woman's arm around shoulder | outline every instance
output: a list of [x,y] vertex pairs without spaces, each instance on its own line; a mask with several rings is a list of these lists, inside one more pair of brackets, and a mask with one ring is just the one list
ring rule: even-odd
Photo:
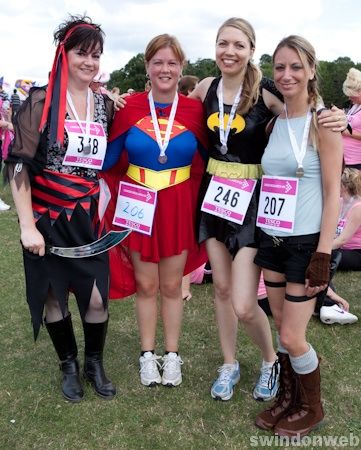
[[283,102],[283,98],[281,94],[275,86],[274,81],[266,77],[262,77],[260,85],[260,88],[263,100],[268,109],[276,116],[280,114],[283,110],[284,106]]
[[282,111],[284,106],[282,101],[275,95],[267,90],[267,89],[263,88],[262,91],[262,95],[264,102],[267,107],[275,116],[281,114]]

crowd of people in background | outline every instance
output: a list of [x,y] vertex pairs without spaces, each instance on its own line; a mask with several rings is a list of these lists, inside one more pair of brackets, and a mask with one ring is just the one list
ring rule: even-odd
[[[9,145],[13,138],[13,121],[17,111],[19,110],[21,103],[16,89],[15,88],[11,97],[6,93],[1,84],[0,85],[0,172],[2,167],[2,161],[6,159]],[[11,207],[0,198],[0,211],[8,211]]]
[[[33,89],[23,105],[15,88],[10,97],[0,85],[0,110],[1,152],[19,219],[27,292],[35,339],[44,323],[58,356],[62,373],[62,392],[67,401],[78,402],[84,398],[76,340],[68,304],[70,291],[76,296],[85,339],[83,374],[101,398],[113,399],[117,389],[104,373],[103,354],[108,324],[108,300],[135,294],[135,308],[140,340],[139,371],[141,385],[149,387],[160,385],[174,387],[183,383],[180,350],[184,301],[192,298],[191,283],[213,280],[215,316],[223,359],[209,393],[215,400],[230,401],[241,378],[243,354],[237,357],[237,334],[240,323],[262,356],[252,392],[254,400],[275,402],[256,416],[255,425],[283,436],[306,435],[323,421],[319,357],[305,336],[311,316],[317,313],[324,324],[350,324],[358,321],[331,281],[337,269],[361,271],[361,71],[351,68],[342,87],[351,104],[345,112],[335,107],[325,110],[318,89],[317,61],[313,45],[301,36],[292,35],[280,41],[273,55],[273,80],[265,78],[253,61],[257,38],[251,23],[238,17],[226,20],[216,32],[215,57],[220,76],[201,79],[193,75],[181,75],[187,58],[177,38],[164,33],[153,38],[145,48],[145,71],[148,79],[142,93],[129,88],[123,96],[118,86],[108,90],[109,74],[100,71],[99,60],[103,50],[103,30],[86,16],[72,16],[54,32],[57,50],[47,86]],[[74,248],[95,243],[109,231],[120,227],[132,229],[124,241],[110,250],[83,259],[59,257],[45,251],[46,247]],[[162,355],[158,355],[156,341],[159,311],[163,326],[164,344]],[[276,325],[276,348],[274,348],[269,316]],[[11,208],[0,199],[0,212]],[[154,199],[144,207],[141,197]],[[292,192],[283,191],[286,180]]]

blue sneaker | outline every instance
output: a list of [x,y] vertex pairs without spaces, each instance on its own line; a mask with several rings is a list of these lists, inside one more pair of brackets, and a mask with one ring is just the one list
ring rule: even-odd
[[224,364],[218,368],[219,376],[214,382],[211,388],[211,395],[213,399],[225,401],[230,400],[233,395],[234,390],[233,389],[235,385],[239,382],[240,378],[240,369],[238,361],[233,364]]
[[253,398],[258,401],[267,401],[271,400],[275,398],[278,392],[279,386],[279,380],[280,366],[277,359],[274,363],[268,363],[263,361],[259,378],[253,390]]

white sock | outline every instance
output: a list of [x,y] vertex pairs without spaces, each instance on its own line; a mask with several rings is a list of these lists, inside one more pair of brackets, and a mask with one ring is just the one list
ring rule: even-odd
[[291,365],[296,373],[303,375],[308,374],[316,370],[319,363],[317,355],[315,351],[309,343],[309,350],[305,353],[297,357],[290,356]]

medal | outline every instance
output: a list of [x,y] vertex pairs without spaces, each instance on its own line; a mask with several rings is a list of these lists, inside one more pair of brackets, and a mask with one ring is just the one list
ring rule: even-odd
[[300,178],[304,176],[304,170],[302,166],[299,166],[296,171],[296,175],[299,179]]
[[166,155],[159,155],[158,159],[159,163],[164,164],[166,163],[168,158],[167,157]]
[[161,136],[160,129],[157,116],[156,114],[154,101],[153,97],[152,90],[148,93],[148,98],[152,121],[157,142],[160,152],[158,158],[159,164],[166,164],[168,157],[165,155],[169,142],[172,128],[174,123],[178,102],[178,94],[176,91],[173,101],[166,129],[165,135],[163,141]]
[[224,155],[227,153],[228,149],[227,145],[226,144],[222,144],[219,148],[221,154]]

